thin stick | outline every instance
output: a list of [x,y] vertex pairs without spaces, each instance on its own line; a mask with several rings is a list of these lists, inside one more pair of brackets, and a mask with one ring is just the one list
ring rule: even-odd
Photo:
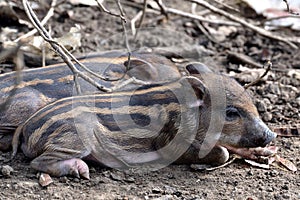
[[3,59],[4,60],[9,56],[13,55],[14,56],[13,61],[15,63],[16,67],[16,74],[15,83],[13,88],[8,95],[8,96],[5,101],[1,104],[0,105],[0,110],[3,110],[7,104],[8,105],[11,102],[12,98],[16,92],[20,83],[22,82],[22,75],[21,71],[24,65],[24,59],[23,54],[20,50],[20,48],[22,45],[22,43],[19,43],[17,46],[11,49],[1,52],[0,57],[0,63]]
[[202,24],[201,22],[195,20],[194,22],[195,24],[199,29],[208,39],[214,43],[219,44],[219,42],[211,35],[210,34],[205,28]]
[[212,0],[215,2],[226,8],[236,12],[239,13],[241,12],[237,9],[233,7],[228,5],[225,3],[219,0]]
[[297,48],[299,47],[291,42],[300,43],[300,38],[295,38],[291,37],[287,38],[284,38],[275,34],[265,30],[265,29],[258,27],[248,22],[226,12],[220,9],[215,7],[207,2],[203,0],[187,0],[196,3],[202,6],[211,10],[211,11],[224,16],[227,17],[227,18],[239,23],[246,27],[247,27],[266,37],[280,41],[285,43],[295,49],[299,49]]
[[166,19],[170,19],[169,18],[168,14],[166,10],[166,6],[163,4],[162,0],[155,0],[155,1],[159,7],[161,12],[166,18]]
[[[122,21],[122,25],[124,33],[125,39],[126,47],[128,51],[128,53],[131,53],[131,49],[129,43],[127,32],[125,24],[126,24],[126,20],[123,20]],[[116,0],[116,2],[118,6],[120,12],[120,16],[121,16],[125,19],[125,15],[121,4],[120,1],[121,0]]]
[[269,71],[270,71],[272,67],[272,63],[271,61],[267,61],[266,66],[267,64],[267,67],[265,71],[262,75],[252,82],[243,86],[245,87],[243,88],[247,89],[251,86],[255,85],[256,84],[261,80],[262,80],[262,78],[266,76]]
[[[43,38],[45,40],[50,43],[50,44],[55,51],[59,54],[64,61],[69,67],[72,71],[74,75],[74,80],[76,89],[79,94],[81,93],[80,88],[80,86],[78,82],[78,77],[80,77],[94,86],[98,89],[102,91],[108,92],[112,90],[99,84],[94,80],[82,72],[77,69],[72,62],[70,58],[70,54],[73,59],[74,57],[74,62],[78,61],[73,55],[71,55],[66,48],[55,41],[53,40],[51,36],[42,25],[41,25],[39,20],[33,11],[29,4],[27,0],[22,0],[23,5],[26,13],[33,25],[38,31]],[[80,64],[79,62],[77,63]]]
[[121,20],[125,21],[126,23],[126,20],[124,16],[119,14],[113,13],[104,7],[104,5],[100,2],[98,1],[100,0],[94,0],[97,2],[99,10],[102,12],[104,12],[110,15],[121,18]]
[[240,24],[233,22],[226,21],[220,20],[213,20],[202,17],[198,15],[194,15],[190,13],[189,13],[179,10],[173,8],[169,8],[165,7],[166,12],[169,13],[178,15],[189,18],[201,21],[201,22],[205,22],[213,24],[223,25],[234,26],[240,26]]
[[[52,0],[52,2],[49,10],[44,18],[41,22],[41,24],[43,27],[52,16],[53,16],[54,12],[54,7],[56,6],[57,2],[57,0]],[[21,40],[29,37],[33,35],[38,32],[37,29],[34,29],[25,34],[14,40],[14,42],[17,42]]]
[[[173,14],[188,18],[189,18],[212,24],[222,25],[235,26],[240,26],[240,24],[238,23],[226,21],[220,20],[213,20],[202,17],[198,15],[196,15],[186,12],[182,11],[172,8],[164,7],[165,12],[168,14]],[[137,8],[142,9],[142,6],[138,4],[130,2],[130,1],[127,0],[123,3],[127,3],[126,4]],[[147,12],[152,11],[160,11],[159,9],[151,8],[149,8]]]
[[138,34],[140,28],[144,19],[146,12],[147,4],[147,0],[144,0],[142,14],[141,18],[137,27],[138,28],[134,35],[134,40],[135,40]]
[[[128,71],[130,69],[131,57],[131,52],[132,52],[130,47],[127,33],[126,26],[125,27],[126,20],[125,20],[121,20],[124,34],[126,47],[127,49],[128,57],[127,62],[128,60],[128,65],[126,67],[126,73],[125,71],[124,76]],[[116,2],[118,6],[121,16],[123,16],[124,18],[125,19],[125,14],[123,10],[122,6],[120,2],[120,0],[116,0]]]
[[227,50],[226,53],[229,55],[227,56],[233,57],[241,62],[252,66],[257,68],[261,68],[261,64],[260,64],[256,62],[250,57],[246,55],[239,53]]
[[299,13],[296,13],[290,10],[289,3],[288,4],[287,0],[282,0],[285,2],[287,9],[288,12],[294,15],[299,15]]
[[137,32],[135,24],[138,19],[143,15],[143,11],[139,11],[137,15],[133,18],[132,19],[130,23],[131,23],[131,26],[132,34],[135,35],[136,38]]
[[113,16],[118,17],[121,19],[121,22],[124,34],[126,47],[127,48],[128,56],[128,66],[126,66],[126,70],[122,77],[114,80],[119,80],[125,77],[130,66],[131,50],[129,44],[127,32],[125,24],[126,24],[126,20],[124,12],[122,6],[120,2],[120,0],[116,0],[116,2],[118,6],[120,13],[121,14],[115,14],[110,11],[103,6],[98,0],[95,0],[97,3],[100,10],[100,11],[104,11],[104,12]]
[[[220,43],[215,39],[216,38],[210,35],[210,34],[205,28],[202,23],[196,20],[194,20],[195,25],[199,28],[199,29],[208,39],[214,43]],[[192,14],[196,14],[196,9],[197,5],[196,3],[192,3],[191,10]]]

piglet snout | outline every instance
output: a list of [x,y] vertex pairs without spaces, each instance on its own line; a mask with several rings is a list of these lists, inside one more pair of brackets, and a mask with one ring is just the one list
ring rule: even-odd
[[264,138],[263,136],[262,141],[259,142],[262,144],[258,145],[264,147],[268,144],[274,139],[277,137],[277,134],[273,132],[268,128],[264,133]]
[[277,134],[271,131],[267,126],[262,120],[259,119],[255,122],[257,123],[256,127],[259,129],[256,129],[260,131],[257,131],[262,133],[263,134],[258,134],[258,137],[256,141],[257,146],[259,146],[263,147],[270,143],[272,140],[276,138]]
[[252,121],[252,123],[247,123],[246,129],[248,130],[246,135],[243,135],[240,140],[240,145],[238,146],[245,147],[264,147],[276,138],[277,134],[271,131],[268,127],[261,119],[257,118]]

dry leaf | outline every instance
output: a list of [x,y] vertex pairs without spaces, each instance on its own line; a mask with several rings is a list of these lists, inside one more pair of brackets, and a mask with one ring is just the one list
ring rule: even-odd
[[275,160],[291,171],[296,172],[297,170],[296,166],[290,161],[280,157],[281,156],[277,155],[275,156]]
[[[52,50],[52,48],[50,44],[44,41],[44,39],[40,36],[36,36],[31,38],[31,41],[21,47],[21,49],[25,52],[40,56],[42,56],[42,52],[44,48],[45,51],[45,55],[46,59],[52,59],[56,57],[56,53]],[[80,28],[81,27],[77,26],[76,27],[72,27],[68,33],[59,38],[54,38],[55,42],[56,41],[67,48],[71,52],[81,46],[81,37]],[[18,43],[9,41],[3,43],[3,47],[7,48],[17,46],[17,44]]]
[[246,163],[247,163],[253,166],[262,168],[267,169],[269,169],[270,168],[269,164],[265,164],[259,163],[255,161],[246,159],[244,159]]
[[71,27],[70,32],[66,34],[59,38],[55,38],[56,41],[66,47],[69,51],[73,51],[77,48],[81,46],[81,36],[80,29],[81,29],[79,25],[75,25],[75,27]]

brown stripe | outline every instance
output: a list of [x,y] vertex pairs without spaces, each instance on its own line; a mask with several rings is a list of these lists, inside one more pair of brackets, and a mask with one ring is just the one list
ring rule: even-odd
[[[142,114],[149,115],[148,109],[149,111],[149,107],[145,106],[126,106],[119,108],[115,108],[112,113],[112,110],[108,108],[104,108],[88,107],[79,106],[67,112],[52,116],[40,127],[38,129],[34,130],[29,139],[29,142],[33,144],[38,142],[42,136],[40,133],[46,133],[48,128],[55,123],[60,120],[65,120],[75,118],[79,116],[80,114],[85,113],[92,113],[97,114],[97,113],[105,115],[109,114],[128,114],[128,110],[132,111],[133,110],[137,111]],[[163,107],[169,112],[170,111],[179,111],[180,108],[177,103],[171,103]],[[135,129],[129,129],[128,132],[129,134],[126,136],[135,136],[139,129],[133,128]],[[95,121],[93,120],[91,121],[98,124],[97,118],[95,115]],[[38,118],[32,118],[36,121],[37,121],[42,117],[38,116]],[[156,117],[157,113],[154,115],[150,115],[152,117]],[[135,112],[130,112],[131,115]],[[29,125],[33,122],[31,121],[30,121]],[[55,132],[57,133],[55,135],[59,134],[59,132]]]
[[[34,80],[26,82],[22,82],[16,87],[20,89],[26,87],[35,85],[40,84],[45,84],[52,85],[54,82],[54,80],[50,79],[42,79],[44,80],[38,79],[34,79]],[[15,86],[11,86],[9,87],[8,87],[1,89],[1,92],[9,92],[14,89]]]
[[[156,91],[164,91],[167,89],[173,89],[180,88],[180,84],[176,83],[174,83],[169,85],[150,88],[144,90],[140,90],[127,92],[105,93],[97,94],[93,95],[79,96],[69,97],[61,99],[58,100],[48,105],[54,107],[46,111],[42,111],[44,110],[43,108],[38,112],[33,115],[26,121],[33,120],[33,123],[44,117],[46,115],[50,115],[52,114],[50,113],[55,111],[71,104],[80,102],[91,103],[96,102],[94,103],[121,102],[123,101],[125,96],[140,95],[146,94],[149,93]],[[102,99],[101,97],[112,97],[110,98],[106,98]],[[35,117],[39,114],[37,118]],[[56,104],[56,106],[52,105]],[[117,96],[119,97],[114,97]]]

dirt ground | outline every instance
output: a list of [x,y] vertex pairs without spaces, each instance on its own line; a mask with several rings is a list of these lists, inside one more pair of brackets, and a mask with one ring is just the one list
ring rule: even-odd
[[[54,183],[44,188],[38,184],[37,172],[29,168],[30,160],[19,153],[13,161],[4,164],[4,160],[10,156],[10,152],[2,152],[0,156],[0,199],[125,199],[187,199],[191,200],[210,199],[300,199],[300,171],[294,172],[271,166],[271,169],[263,169],[251,166],[240,159],[229,166],[213,171],[195,171],[186,165],[172,165],[156,171],[144,173],[129,171],[124,172],[90,165],[90,181],[71,177],[54,178]],[[268,59],[272,59],[274,69],[265,80],[250,89],[262,118],[270,127],[286,125],[294,126],[300,123],[300,51],[291,49],[287,44],[269,39],[243,27],[233,27],[221,26],[224,35],[218,35],[219,42],[214,42],[208,39],[199,29],[191,19],[170,15],[170,20],[161,20],[160,15],[150,13],[146,15],[143,26],[136,41],[130,43],[132,49],[143,48],[151,49],[158,52],[173,52],[185,59],[203,62],[213,67],[215,71],[220,71],[231,75],[243,84],[256,78],[257,74],[244,72],[242,67],[247,67],[255,72],[254,67],[237,58],[234,53],[238,53],[250,56],[256,63],[262,63]],[[87,54],[91,52],[118,49],[124,49],[124,40],[122,36],[122,27],[119,19],[99,12],[97,8],[93,7],[76,6],[67,3],[59,5],[54,15],[48,23],[52,27],[52,31],[55,36],[61,36],[77,23],[82,27],[82,46],[74,52]],[[298,137],[278,137],[274,143],[279,149],[278,155],[294,163],[299,170],[300,166],[300,138],[298,134]],[[167,6],[174,7],[182,4],[181,9],[189,11],[190,4],[170,0],[165,2]],[[139,9],[124,4],[127,17],[130,19],[138,13]],[[286,29],[276,31],[276,34],[284,33],[290,36],[300,36],[298,33]],[[8,176],[4,174],[5,165],[12,167],[14,171]],[[111,3],[106,4],[113,12],[117,12],[116,7]],[[226,37],[225,31],[232,31]],[[131,35],[130,25],[127,32]],[[217,25],[211,26],[217,30]]]

